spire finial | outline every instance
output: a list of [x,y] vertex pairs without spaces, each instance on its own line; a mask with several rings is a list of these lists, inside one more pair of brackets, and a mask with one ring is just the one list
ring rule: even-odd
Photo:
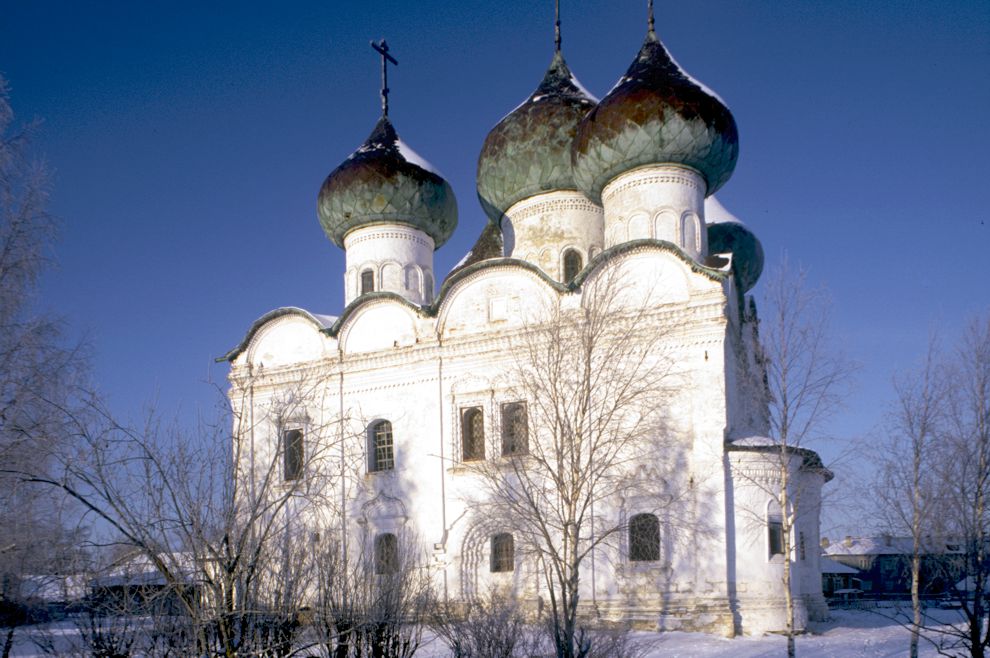
[[558,53],[561,51],[561,33],[560,10],[560,0],[555,0],[555,52]]
[[389,54],[389,46],[383,37],[377,44],[373,39],[370,43],[373,49],[377,51],[381,56],[382,60],[382,87],[381,91],[382,109],[383,117],[388,117],[388,98],[389,90],[387,82],[387,65],[390,61],[394,65],[398,65],[397,61],[393,56]]
[[648,32],[651,33],[655,32],[653,0],[648,0]]

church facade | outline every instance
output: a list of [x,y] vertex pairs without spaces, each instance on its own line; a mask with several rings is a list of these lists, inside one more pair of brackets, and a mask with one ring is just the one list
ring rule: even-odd
[[[737,127],[728,107],[675,64],[651,26],[629,70],[601,101],[594,99],[571,74],[558,47],[544,78],[530,97],[492,128],[482,147],[477,174],[478,196],[489,218],[475,246],[449,275],[437,277],[432,257],[457,228],[457,206],[448,183],[398,138],[383,102],[383,114],[366,142],[327,177],[318,197],[318,216],[331,242],[346,251],[343,309],[333,317],[295,308],[279,308],[260,318],[229,354],[231,397],[241,435],[250,435],[251,458],[274,460],[280,477],[314,495],[296,511],[317,538],[345,543],[383,570],[397,559],[400,544],[426,556],[425,567],[444,596],[461,601],[499,586],[540,607],[548,595],[532,520],[496,509],[508,483],[525,481],[547,463],[548,441],[594,446],[587,462],[601,484],[584,491],[591,515],[583,518],[578,542],[591,547],[580,568],[582,615],[606,622],[624,621],[651,628],[712,631],[728,635],[784,629],[783,561],[789,558],[798,627],[825,614],[818,553],[820,490],[831,475],[809,450],[782,454],[771,440],[755,306],[748,294],[760,276],[764,259],[758,239],[712,197],[730,179],[738,153]],[[606,356],[580,361],[589,372],[555,372],[535,354],[579,354],[591,320],[606,326],[590,349]],[[791,556],[783,555],[781,511],[775,502],[783,468],[802,498],[791,536]],[[591,409],[574,412],[588,428],[560,430],[568,422],[547,398],[583,387]],[[581,444],[595,431],[613,442]],[[542,491],[551,500],[557,495],[544,477]]]

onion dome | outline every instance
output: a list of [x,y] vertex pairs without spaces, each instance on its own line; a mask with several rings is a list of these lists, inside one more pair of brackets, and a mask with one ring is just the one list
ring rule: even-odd
[[318,213],[321,224],[328,237],[338,246],[343,247],[344,236],[353,229],[376,224],[404,224],[419,229],[431,237],[437,249],[449,239],[457,224],[456,202],[452,189],[439,173],[399,139],[387,116],[382,116],[367,140],[325,179],[318,196]]
[[477,187],[480,201],[489,218],[497,222],[512,205],[521,200],[542,193],[558,190],[578,190],[572,167],[570,150],[579,122],[595,106],[595,100],[572,75],[561,53],[557,50],[541,83],[529,98],[501,120],[486,137],[478,162]]
[[751,231],[738,219],[726,210],[715,197],[711,196],[705,200],[705,211],[709,253],[715,254],[728,252],[732,254],[733,269],[742,292],[747,292],[753,288],[761,275],[764,263],[764,253],[761,243]]
[[580,124],[572,151],[576,178],[580,188],[592,200],[599,201],[604,186],[617,176],[636,167],[651,164],[678,164],[697,170],[706,179],[708,196],[719,189],[732,175],[738,155],[738,134],[734,118],[721,100],[682,70],[669,54],[651,28],[636,59],[611,91]]

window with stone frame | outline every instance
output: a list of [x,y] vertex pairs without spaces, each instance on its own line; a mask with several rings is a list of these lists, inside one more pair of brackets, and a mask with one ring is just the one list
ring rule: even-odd
[[360,275],[360,294],[363,294],[374,291],[374,272],[370,269],[364,269]]
[[462,461],[476,461],[485,459],[485,444],[483,411],[481,407],[471,407],[461,410]]
[[398,543],[396,535],[389,533],[384,533],[376,536],[374,542],[374,572],[378,575],[388,575],[397,573],[399,569],[399,564]]
[[633,516],[629,521],[628,530],[629,560],[636,562],[645,562],[660,561],[660,529],[658,517],[649,513],[641,513]]
[[283,479],[286,481],[293,481],[302,477],[304,464],[304,439],[303,429],[295,428],[283,431],[282,436],[283,466]]
[[581,254],[576,249],[571,248],[564,250],[563,259],[563,273],[562,282],[569,282],[573,280],[583,268],[583,260]]
[[501,405],[501,422],[502,456],[508,456],[523,455],[528,453],[528,427],[527,408],[525,402],[511,402]]
[[395,465],[392,425],[388,420],[381,420],[372,424],[369,430],[369,472],[376,472],[393,470]]
[[768,505],[767,520],[768,556],[772,558],[777,555],[784,555],[784,544],[783,521],[779,506],[773,500]]
[[508,533],[495,534],[491,539],[491,545],[490,568],[490,572],[512,572],[514,569],[514,539],[512,534]]

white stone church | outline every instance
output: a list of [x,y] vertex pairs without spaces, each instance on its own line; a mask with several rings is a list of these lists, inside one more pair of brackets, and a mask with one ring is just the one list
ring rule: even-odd
[[791,556],[783,556],[781,512],[771,493],[779,486],[782,457],[769,439],[767,401],[754,304],[748,294],[763,270],[762,248],[756,237],[711,196],[730,180],[738,155],[737,124],[721,100],[679,68],[655,34],[651,21],[645,41],[628,70],[599,102],[575,80],[558,47],[547,72],[532,95],[493,127],[480,149],[477,192],[489,220],[474,247],[450,273],[435,273],[433,255],[457,228],[457,205],[448,183],[399,139],[388,117],[387,94],[383,93],[383,112],[369,138],[327,177],[318,196],[318,217],[330,241],[346,252],[343,308],[331,316],[296,308],[279,308],[261,317],[229,354],[231,399],[254,453],[276,461],[280,478],[316,493],[302,514],[316,538],[334,538],[368,554],[378,570],[390,569],[401,543],[417,546],[445,597],[466,600],[495,583],[538,606],[546,601],[547,589],[521,520],[491,512],[487,473],[535,466],[541,443],[551,432],[540,390],[520,385],[517,372],[536,368],[526,351],[531,337],[562,317],[579,317],[604,289],[617,326],[633,322],[651,365],[664,361],[666,378],[618,422],[637,424],[649,414],[664,418],[638,437],[627,459],[616,459],[612,476],[630,484],[597,496],[581,541],[598,543],[581,565],[581,611],[589,617],[663,629],[705,630],[731,635],[784,629],[783,564],[790,557],[798,627],[825,614],[819,564],[820,489],[831,476],[812,451],[795,451],[788,463],[791,482],[802,490],[801,511],[791,536]]

